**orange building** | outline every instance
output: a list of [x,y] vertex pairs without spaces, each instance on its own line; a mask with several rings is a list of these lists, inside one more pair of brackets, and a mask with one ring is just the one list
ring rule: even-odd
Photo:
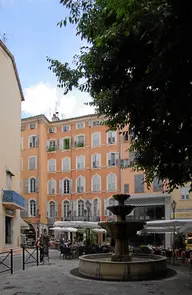
[[107,210],[107,206],[114,203],[112,195],[118,193],[131,193],[130,204],[139,206],[133,212],[134,218],[149,220],[170,218],[170,196],[162,193],[162,189],[156,180],[155,180],[149,191],[144,183],[143,185],[144,174],[139,172],[134,172],[129,166],[134,160],[134,154],[129,152],[131,134],[127,133],[121,134],[117,131],[107,131],[107,127],[100,124],[103,120],[95,115],[91,115],[63,120],[59,120],[55,114],[50,122],[44,115],[22,119],[21,134],[21,191],[26,200],[25,216],[33,225],[37,229],[43,230],[53,225],[55,220],[83,220],[96,221],[114,218],[112,214]]

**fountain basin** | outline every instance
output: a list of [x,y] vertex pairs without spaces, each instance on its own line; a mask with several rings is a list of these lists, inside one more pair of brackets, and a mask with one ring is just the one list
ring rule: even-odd
[[166,275],[167,271],[166,257],[150,254],[132,254],[132,261],[121,262],[117,261],[111,261],[111,254],[107,254],[98,254],[84,255],[79,257],[79,273],[85,277],[92,278],[100,280],[123,281],[146,280],[156,279],[162,277]]

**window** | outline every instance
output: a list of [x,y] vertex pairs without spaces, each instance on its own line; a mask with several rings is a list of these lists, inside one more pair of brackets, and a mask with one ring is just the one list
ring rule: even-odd
[[23,171],[23,160],[24,159],[20,158],[20,171]]
[[190,200],[190,192],[189,194],[190,187],[184,187],[180,189],[181,196],[181,200]]
[[83,217],[85,214],[84,201],[82,200],[78,200],[78,215],[79,217]]
[[66,157],[63,159],[62,160],[62,171],[70,171],[71,167],[69,166],[71,166],[70,163],[70,158]]
[[155,192],[162,191],[162,188],[163,184],[161,180],[159,180],[156,176],[153,181],[153,191]]
[[96,132],[98,133],[93,133],[92,136],[92,146],[97,147],[95,146],[100,146],[101,142],[100,141],[100,132]]
[[37,191],[36,188],[36,180],[34,177],[30,178],[29,183],[30,194],[31,193],[33,193]]
[[23,125],[21,125],[21,131],[24,131],[25,130],[25,126]]
[[107,156],[107,165],[110,166],[114,166],[118,165],[119,159],[119,153],[108,153]]
[[62,131],[65,132],[69,131],[70,129],[70,125],[65,125],[62,127]]
[[92,178],[92,191],[95,192],[100,192],[101,190],[101,177],[98,175],[94,175]]
[[93,204],[93,216],[98,216],[98,200],[96,199],[94,199]]
[[101,166],[100,161],[101,157],[100,154],[95,154],[93,155],[92,156],[92,167],[95,168],[99,168]]
[[56,159],[49,159],[48,162],[48,171],[51,172],[55,172],[56,170]]
[[116,190],[116,182],[117,184],[116,175],[112,173],[108,175],[107,178],[107,189],[108,191],[112,191]]
[[92,125],[93,123],[93,126],[100,126],[100,121],[93,121]]
[[129,137],[129,135],[128,131],[127,131],[123,133],[124,139],[124,141],[128,141]]
[[35,129],[36,127],[36,123],[33,123],[29,124],[29,129]]
[[31,217],[35,217],[36,215],[36,201],[34,200],[30,200],[30,204],[29,202],[30,206],[29,210],[30,208],[30,215]]
[[7,172],[6,174],[6,178],[7,190],[11,190],[12,177],[11,173]]
[[28,162],[28,169],[31,170],[35,170],[36,168],[36,156],[31,156],[33,157],[29,157]]
[[66,218],[69,216],[70,212],[70,206],[69,201],[66,201],[66,199],[63,203],[63,217]]
[[76,169],[84,169],[85,167],[85,156],[83,155],[79,155],[81,156],[77,156],[76,159]]
[[38,147],[38,136],[36,135],[32,135],[34,136],[29,136],[28,139],[28,148],[33,148]]
[[55,203],[56,202],[52,201],[49,203],[50,209],[50,218],[55,218],[56,216],[55,211],[56,213],[55,207]]
[[123,169],[124,168],[128,168],[129,166],[129,160],[127,159],[121,159],[120,162],[120,168]]
[[85,122],[78,122],[76,125],[76,129],[81,129],[85,127]]
[[112,144],[116,143],[116,131],[108,131],[107,134],[107,144]]
[[143,193],[144,191],[144,175],[142,174],[137,174],[139,175],[134,175],[134,179],[135,193]]
[[54,179],[50,179],[48,182],[48,193],[49,195],[53,195],[56,194],[56,181]]
[[135,152],[129,152],[129,157],[130,167],[134,166],[135,158]]
[[75,136],[74,143],[75,147],[78,147],[76,148],[80,147],[84,147],[85,145],[85,136],[83,135],[77,135],[79,136]]
[[51,152],[52,151],[56,151],[57,147],[57,143],[56,140],[50,140],[49,142],[48,140],[47,147],[47,151]]
[[81,176],[79,176],[76,181],[76,189],[77,193],[85,192],[85,178]]
[[124,184],[124,192],[125,194],[129,193],[129,184]]
[[21,137],[20,140],[20,148],[22,151],[23,147],[23,137]]
[[65,179],[63,183],[64,188],[63,186],[64,195],[65,194],[69,194],[70,192],[70,180],[69,179]]
[[48,129],[48,133],[56,133],[56,127],[53,127]]
[[61,138],[60,145],[60,149],[63,149],[67,150],[71,149],[71,139],[69,138],[63,138],[62,140]]

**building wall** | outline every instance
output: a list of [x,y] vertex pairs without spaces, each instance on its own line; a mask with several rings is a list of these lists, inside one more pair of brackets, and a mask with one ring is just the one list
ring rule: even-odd
[[[1,193],[0,204],[0,251],[5,247],[4,243],[5,213],[5,209],[1,202],[2,202],[2,190],[7,189],[6,169],[11,170],[10,171],[16,176],[12,177],[11,189],[20,194],[20,129],[21,107],[21,96],[11,58],[10,58],[0,45],[0,93],[1,97],[0,118],[1,129],[0,132],[1,143],[0,148],[0,189]],[[14,227],[13,230],[14,234],[13,241],[13,246],[15,247],[20,246],[20,211],[16,210],[13,220]]]
[[[71,213],[69,218],[81,220],[87,216],[78,216],[78,200],[91,201],[93,206],[93,200],[98,199],[98,209],[100,220],[105,220],[112,217],[107,209],[112,195],[118,193],[130,193],[133,198],[132,202],[136,202],[143,207],[144,203],[143,200],[147,200],[149,205],[152,197],[161,198],[157,200],[157,204],[166,206],[166,212],[170,212],[170,206],[166,200],[162,198],[161,188],[154,190],[152,185],[149,191],[145,184],[143,192],[139,193],[135,192],[135,182],[134,175],[143,173],[138,172],[134,172],[132,168],[128,168],[122,169],[122,161],[127,160],[129,165],[130,159],[130,155],[129,151],[130,145],[130,139],[124,141],[124,136],[120,134],[116,130],[116,142],[108,143],[107,127],[100,124],[96,126],[95,122],[99,120],[96,115],[92,115],[64,120],[50,122],[42,115],[29,118],[22,120],[22,130],[21,135],[23,139],[23,148],[21,154],[23,161],[23,170],[21,174],[21,178],[23,183],[32,176],[39,179],[38,192],[34,193],[26,193],[23,186],[23,192],[27,201],[33,199],[37,200],[38,212],[34,217],[30,217],[28,209],[27,217],[32,223],[37,225],[40,216],[40,225],[52,224],[55,219],[50,216],[50,210],[49,203],[53,201],[56,207],[56,220],[62,220],[64,217],[63,210],[63,201],[67,200],[70,201],[70,209]],[[92,192],[92,177],[97,174],[101,177],[101,190],[98,192]],[[85,191],[80,193],[76,192],[76,180],[79,176],[83,176],[85,180]],[[107,188],[107,175],[116,174],[116,187],[110,191]],[[61,181],[67,178],[70,179],[70,194],[63,194],[61,191]],[[39,162],[35,170],[28,170],[28,160],[30,156],[36,156]],[[108,166],[107,157],[107,153],[117,153],[118,162],[113,166]],[[34,135],[38,136],[38,147],[32,148],[28,148],[28,139],[30,135]],[[92,168],[92,156],[96,154],[100,154],[101,165],[97,168]],[[83,134],[85,137],[85,145],[81,147],[75,147],[76,136]],[[65,149],[61,148],[61,138],[71,138],[71,149]],[[56,190],[51,196],[48,192],[48,181],[52,179],[56,181]],[[62,171],[62,159],[66,157],[70,158],[70,167],[69,171]],[[85,159],[85,167],[82,169],[77,169],[77,156],[83,155]],[[94,133],[100,133],[100,141],[99,146],[93,146],[92,137]],[[48,160],[56,160],[56,167],[55,171],[48,172]],[[49,147],[50,141],[55,141],[57,146],[55,150]],[[84,127],[77,130],[77,123],[85,123]],[[36,122],[36,128],[31,130],[28,125]],[[92,211],[88,220],[96,220]],[[124,191],[124,184],[129,184],[129,191]],[[70,125],[69,130],[63,131],[62,127]],[[52,133],[48,132],[50,128],[54,128]],[[30,207],[28,202],[27,209]]]
[[174,200],[176,203],[176,207],[175,218],[182,219],[188,218],[192,218],[192,193],[189,193],[190,185],[191,184],[189,184],[185,186],[185,187],[177,189],[174,190],[171,195],[171,202]]

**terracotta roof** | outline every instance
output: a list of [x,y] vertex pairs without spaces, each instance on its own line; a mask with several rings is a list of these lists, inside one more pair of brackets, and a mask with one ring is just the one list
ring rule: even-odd
[[20,80],[17,69],[14,57],[3,42],[2,41],[1,39],[0,42],[0,48],[1,46],[4,51],[11,59],[13,66],[17,81],[21,96],[21,101],[24,101],[25,100],[24,97],[22,89]]

